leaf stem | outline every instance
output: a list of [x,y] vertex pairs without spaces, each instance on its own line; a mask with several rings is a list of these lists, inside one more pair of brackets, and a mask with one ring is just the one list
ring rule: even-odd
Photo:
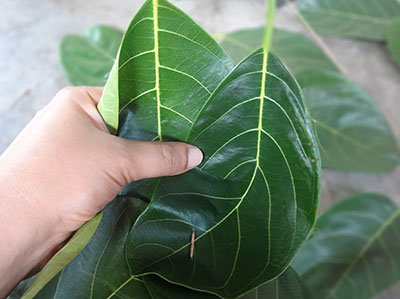
[[268,54],[271,44],[272,40],[272,36],[274,28],[273,27],[275,15],[276,7],[276,0],[266,0],[268,1],[267,14],[267,21],[263,42],[263,47],[264,51]]

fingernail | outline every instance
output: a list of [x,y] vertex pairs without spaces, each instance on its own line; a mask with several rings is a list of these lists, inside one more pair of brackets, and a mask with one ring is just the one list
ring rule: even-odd
[[203,158],[203,154],[199,149],[195,147],[191,147],[189,150],[188,155],[188,169],[191,169],[197,166],[202,162]]

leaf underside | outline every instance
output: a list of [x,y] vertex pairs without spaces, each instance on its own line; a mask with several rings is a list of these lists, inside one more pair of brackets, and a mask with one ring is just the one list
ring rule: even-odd
[[317,298],[346,298],[363,299],[372,298],[396,282],[400,280],[400,210],[396,205],[383,195],[373,194],[359,194],[343,200],[333,206],[318,219],[315,232],[313,236],[300,251],[293,264],[295,269],[301,276],[307,285],[314,291]]

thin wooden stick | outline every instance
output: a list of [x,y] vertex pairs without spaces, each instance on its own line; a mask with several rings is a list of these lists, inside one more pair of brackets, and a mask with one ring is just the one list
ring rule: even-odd
[[194,248],[195,236],[195,232],[193,231],[191,235],[191,242],[190,255],[190,259],[193,259],[194,253]]

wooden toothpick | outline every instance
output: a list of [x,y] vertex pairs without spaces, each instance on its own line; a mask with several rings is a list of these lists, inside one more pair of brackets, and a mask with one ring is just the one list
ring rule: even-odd
[[194,230],[191,235],[191,242],[190,255],[190,259],[193,259],[194,251],[195,234]]

